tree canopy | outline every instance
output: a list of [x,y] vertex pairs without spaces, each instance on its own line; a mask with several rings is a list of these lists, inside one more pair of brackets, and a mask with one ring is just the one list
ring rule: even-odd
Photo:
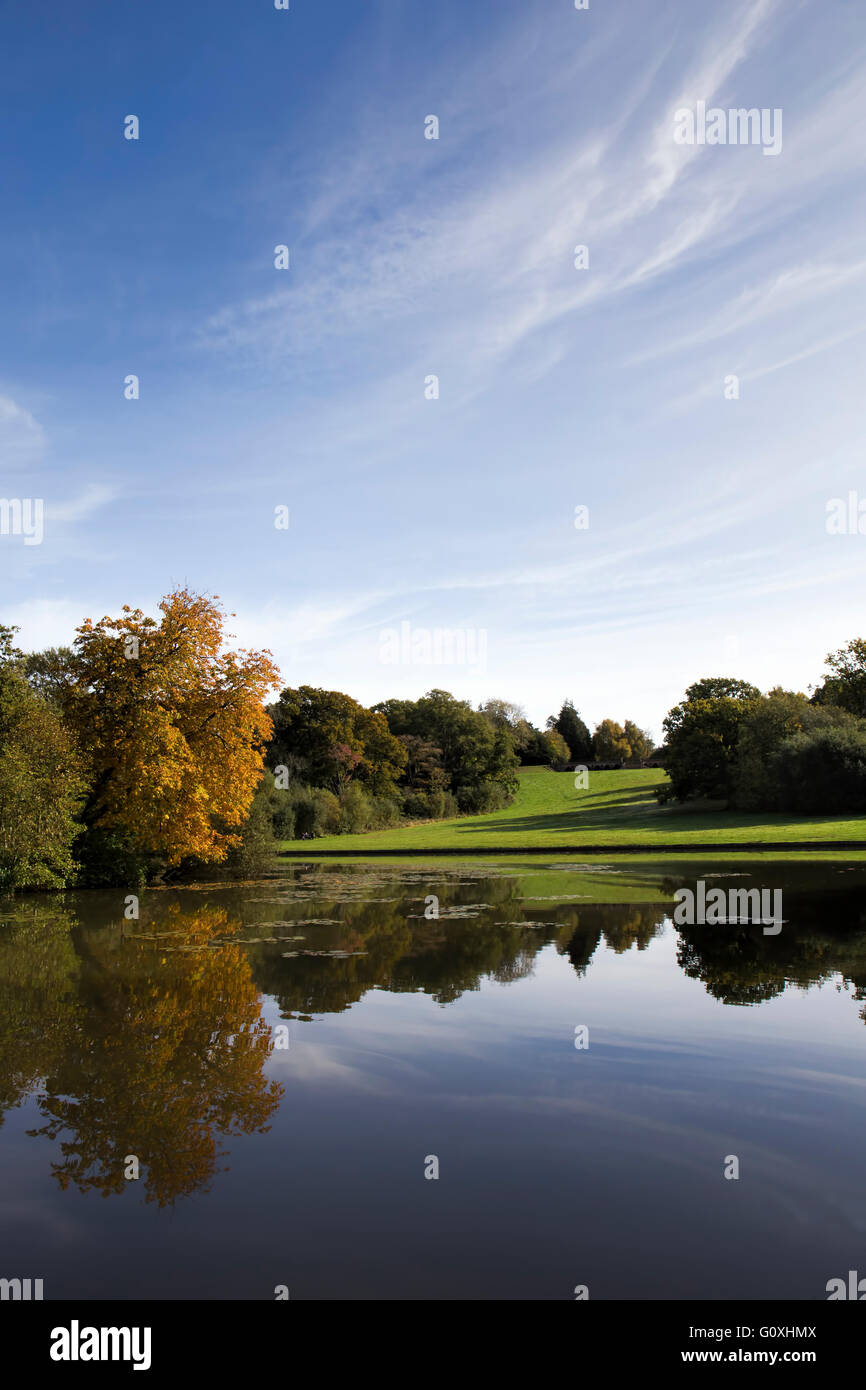
[[686,800],[693,798],[729,799],[732,791],[734,763],[741,724],[754,710],[762,695],[756,687],[736,678],[714,677],[701,680],[687,688],[685,700],[670,710],[663,723],[666,738],[661,761],[671,780],[662,794],[664,799]]
[[340,792],[353,777],[377,794],[386,794],[393,790],[407,763],[407,750],[393,734],[383,713],[365,708],[351,697],[340,692],[302,686],[297,689],[285,688],[270,711],[273,722],[273,736],[269,752],[270,766],[285,765],[289,756],[299,760],[299,767],[312,784]]
[[592,739],[589,729],[581,718],[570,699],[565,699],[557,716],[549,716],[547,723],[548,729],[555,729],[564,739],[568,746],[571,759],[577,763],[586,764],[594,757]]
[[28,685],[23,668],[23,657],[12,644],[13,630],[0,627],[0,887],[53,888],[64,886],[76,870],[72,847],[78,829],[77,818],[85,791],[84,762],[73,736],[54,707]]

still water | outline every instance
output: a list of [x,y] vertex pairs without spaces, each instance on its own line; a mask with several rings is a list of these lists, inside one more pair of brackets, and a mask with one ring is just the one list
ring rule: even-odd
[[[137,920],[124,920],[123,894],[34,895],[0,903],[0,1277],[42,1278],[49,1298],[272,1298],[279,1285],[294,1299],[572,1299],[579,1284],[595,1299],[826,1298],[826,1281],[866,1267],[866,869],[846,864],[514,863],[290,864],[263,882],[147,891]],[[783,888],[785,922],[777,936],[757,926],[672,926],[673,890],[701,878],[715,886]],[[724,1177],[734,1155],[740,1177]]]

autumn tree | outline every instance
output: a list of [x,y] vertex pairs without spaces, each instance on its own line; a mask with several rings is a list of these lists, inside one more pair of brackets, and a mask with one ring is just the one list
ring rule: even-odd
[[646,731],[641,729],[631,720],[626,720],[623,727],[624,736],[629,745],[630,751],[628,761],[639,764],[645,762],[652,754],[654,747],[654,740]]
[[171,593],[159,603],[160,621],[124,605],[121,617],[85,621],[77,630],[72,682],[62,692],[64,711],[89,758],[92,782],[85,815],[91,829],[120,833],[140,852],[161,857],[171,866],[190,856],[205,862],[221,862],[238,839],[263,771],[263,749],[272,729],[262,701],[278,685],[279,674],[268,651],[223,651],[225,614],[218,600],[183,588]]
[[622,727],[612,719],[604,719],[598,725],[593,735],[593,758],[598,762],[625,763],[631,756],[631,746]]
[[570,759],[570,748],[563,737],[556,728],[551,728],[538,735],[538,742],[547,762],[553,767],[560,767],[568,763]]

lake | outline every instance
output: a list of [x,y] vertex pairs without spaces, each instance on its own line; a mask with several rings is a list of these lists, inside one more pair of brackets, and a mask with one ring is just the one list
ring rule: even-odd
[[[507,862],[288,862],[263,882],[151,890],[142,894],[139,919],[125,920],[123,892],[23,896],[0,903],[0,1277],[43,1278],[45,1298],[273,1299],[279,1285],[294,1299],[568,1299],[583,1285],[592,1299],[825,1299],[827,1280],[866,1267],[866,867],[838,862],[540,862],[515,856]],[[782,889],[785,921],[775,936],[752,924],[673,927],[673,893],[700,880],[711,886]]]

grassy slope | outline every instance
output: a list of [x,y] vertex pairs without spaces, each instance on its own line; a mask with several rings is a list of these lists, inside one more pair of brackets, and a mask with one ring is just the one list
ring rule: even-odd
[[552,847],[626,844],[640,846],[710,842],[722,848],[726,842],[763,842],[807,840],[866,840],[866,818],[796,818],[774,813],[739,813],[707,809],[659,807],[653,791],[666,777],[656,769],[590,773],[588,791],[575,791],[573,774],[535,767],[520,770],[520,789],[512,805],[499,812],[354,835],[328,837],[311,841],[285,841],[282,848],[309,852],[331,849],[353,852],[394,849],[451,849],[455,851],[500,848],[519,850],[528,846]]

